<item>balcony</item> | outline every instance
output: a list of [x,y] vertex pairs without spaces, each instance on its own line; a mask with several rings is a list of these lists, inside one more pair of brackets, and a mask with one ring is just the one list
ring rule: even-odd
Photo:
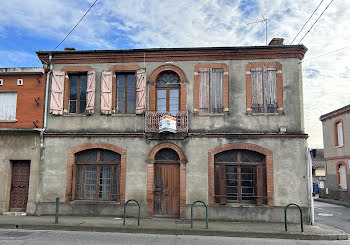
[[146,111],[145,120],[145,132],[148,133],[159,133],[159,124],[160,118],[166,115],[169,115],[176,118],[176,133],[186,133],[187,135],[188,129],[188,111],[168,112],[148,111]]

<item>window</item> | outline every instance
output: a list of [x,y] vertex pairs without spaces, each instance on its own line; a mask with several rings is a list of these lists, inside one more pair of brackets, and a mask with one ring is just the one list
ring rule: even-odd
[[255,63],[249,63],[246,67],[246,110],[247,114],[276,114],[274,113],[283,114],[284,111],[283,104],[282,77],[282,65],[277,62],[257,62]]
[[[51,84],[51,89],[50,112],[55,115],[72,114],[94,114],[95,88],[95,71],[90,67],[66,67],[59,71],[53,71],[52,75]],[[84,70],[89,70],[85,73]]]
[[0,120],[3,121],[15,121],[16,119],[16,112],[17,96],[17,92],[2,92],[4,91],[0,92]]
[[179,94],[180,86],[180,81],[179,77],[175,72],[171,71],[164,71],[159,74],[156,84],[157,90],[157,111],[160,112],[178,112],[179,110],[179,104],[180,98]]
[[80,114],[85,113],[86,107],[86,102],[87,80],[87,75],[86,73],[84,74],[69,74],[69,103],[68,107],[69,109],[68,113],[73,113]]
[[116,112],[119,113],[130,114],[134,114],[135,112],[135,98],[136,90],[135,77],[135,73],[117,73],[116,76],[117,77],[116,82],[116,91],[117,89],[116,96]]
[[195,66],[194,71],[194,112],[200,114],[217,114],[228,113],[229,109],[228,90],[228,66],[225,64],[199,64]]
[[215,176],[215,199],[216,203],[225,204],[228,202],[249,203],[253,203],[259,205],[267,203],[266,179],[265,156],[257,152],[246,150],[229,150],[218,153],[214,156]]
[[17,85],[22,86],[23,84],[23,79],[17,79]]
[[276,68],[266,67],[251,68],[252,93],[252,113],[277,113],[277,108],[276,73]]
[[342,120],[338,121],[336,121],[335,126],[335,145],[340,147],[344,145],[343,130],[343,124]]
[[4,85],[3,84],[3,79],[0,79],[0,86]]
[[349,189],[348,188],[347,177],[347,173],[346,164],[342,162],[337,164],[337,171],[338,185],[338,189],[345,190]]
[[90,149],[77,153],[75,157],[76,161],[75,170],[76,174],[75,187],[75,199],[115,200],[119,201],[120,192],[119,187],[121,155],[115,152],[103,149]]

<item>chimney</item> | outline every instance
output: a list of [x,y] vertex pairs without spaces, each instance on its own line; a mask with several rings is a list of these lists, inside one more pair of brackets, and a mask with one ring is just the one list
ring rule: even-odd
[[274,38],[270,41],[269,46],[278,46],[285,45],[283,44],[284,40],[283,38],[282,38]]
[[65,47],[64,50],[66,51],[68,51],[77,50],[73,47]]

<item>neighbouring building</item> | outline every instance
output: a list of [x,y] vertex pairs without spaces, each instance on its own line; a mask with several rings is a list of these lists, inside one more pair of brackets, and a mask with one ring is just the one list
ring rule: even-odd
[[[122,50],[86,50],[38,51],[37,54],[44,66],[52,66],[50,72],[48,117],[44,137],[44,148],[36,214],[53,214],[55,209],[55,198],[61,198],[60,213],[79,215],[122,215],[124,202],[130,198],[140,201],[142,217],[160,217],[189,218],[191,203],[200,199],[209,205],[209,219],[267,221],[283,221],[283,207],[289,203],[298,203],[308,214],[306,140],[307,136],[304,131],[301,61],[307,49],[302,45],[283,45],[283,39],[274,39],[269,46],[193,48],[165,48]],[[291,209],[291,220],[298,221],[298,211]],[[197,217],[204,216],[203,210],[199,207],[196,211]]]
[[19,68],[0,68],[0,213],[10,212],[26,212],[29,214],[34,214],[36,207],[36,201],[37,189],[39,181],[40,155],[40,133],[43,126],[44,97],[46,76],[43,68],[37,67],[23,67]]
[[312,157],[312,169],[313,183],[318,185],[319,188],[324,188],[325,181],[326,177],[326,161],[324,158],[324,150],[322,149],[315,149],[316,155],[315,157]]
[[348,105],[321,116],[320,119],[322,122],[323,133],[324,155],[327,163],[326,168],[326,197],[343,200],[350,200],[349,186],[350,164],[350,105]]

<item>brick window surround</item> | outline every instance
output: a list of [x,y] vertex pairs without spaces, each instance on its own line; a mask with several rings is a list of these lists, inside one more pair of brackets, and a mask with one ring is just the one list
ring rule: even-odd
[[246,65],[246,113],[248,114],[252,114],[252,88],[251,69],[254,68],[263,67],[267,67],[276,68],[276,80],[277,102],[277,112],[278,114],[282,114],[284,113],[283,102],[283,93],[282,72],[282,64],[278,62],[253,62],[255,63],[250,63]]
[[336,167],[337,183],[337,188],[340,189],[340,180],[339,169],[341,165],[345,166],[345,170],[346,184],[347,188],[346,191],[350,190],[349,189],[348,186],[349,188],[348,177],[348,171],[347,164],[345,162],[341,161],[342,162],[338,162],[336,163]]
[[179,67],[172,65],[162,65],[154,70],[150,76],[149,81],[149,110],[151,111],[155,111],[157,110],[156,105],[156,84],[157,78],[160,73],[164,71],[172,71],[176,73],[179,76],[180,80],[180,101],[179,110],[181,111],[185,111],[186,109],[186,88],[187,84],[186,83],[187,81],[184,73]]
[[94,69],[90,66],[66,66],[61,69],[61,71],[65,72],[65,76],[64,85],[65,89],[64,90],[63,109],[64,113],[62,114],[66,115],[68,114],[69,96],[69,90],[70,86],[69,75],[71,73],[80,73],[87,72],[92,70]]
[[338,120],[334,121],[333,125],[334,133],[334,146],[337,147],[342,147],[340,146],[338,144],[338,133],[337,124],[341,122],[342,124],[342,128],[343,140],[343,144],[342,146],[346,145],[345,144],[344,129],[344,123],[342,119],[336,119]]
[[126,175],[126,151],[114,145],[109,144],[105,143],[88,143],[83,145],[72,148],[68,153],[67,166],[66,189],[65,198],[65,202],[68,202],[74,199],[72,196],[72,188],[76,188],[73,183],[75,178],[73,175],[73,167],[75,163],[75,154],[79,152],[84,150],[97,148],[109,150],[121,154],[120,173],[120,196],[119,201],[120,199],[120,204],[124,204],[125,200]]
[[273,153],[269,149],[258,146],[253,144],[243,143],[231,143],[233,144],[228,144],[217,147],[213,149],[208,152],[208,195],[209,205],[211,206],[215,205],[215,184],[214,175],[215,177],[214,170],[214,158],[215,154],[225,151],[234,149],[247,150],[254,151],[265,155],[266,159],[266,176],[267,184],[266,182],[267,192],[267,203],[270,207],[274,206],[274,192],[273,169]]
[[193,103],[194,113],[199,114],[199,91],[200,87],[199,80],[199,69],[204,68],[206,68],[211,69],[209,68],[218,69],[222,69],[224,70],[223,79],[223,106],[224,106],[223,110],[224,114],[228,114],[229,112],[229,73],[228,65],[221,63],[214,63],[212,64],[199,64],[195,65],[194,70],[194,92]]
[[147,209],[147,216],[150,217],[153,215],[153,208],[154,198],[153,194],[154,178],[154,166],[156,153],[160,150],[165,148],[169,148],[177,152],[179,157],[180,171],[180,218],[186,218],[186,164],[187,160],[186,160],[185,156],[180,147],[172,143],[160,143],[153,148],[149,154],[147,161],[147,191],[146,195]]

